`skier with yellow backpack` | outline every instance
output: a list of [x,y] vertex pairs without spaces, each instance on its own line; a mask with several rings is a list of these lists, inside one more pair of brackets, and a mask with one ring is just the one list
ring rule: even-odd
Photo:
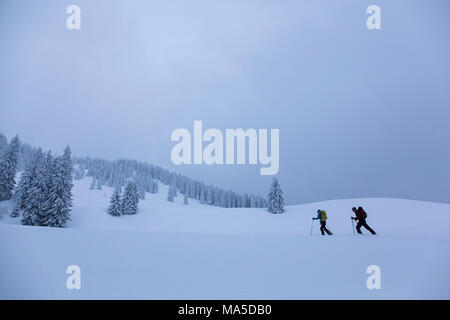
[[321,209],[317,210],[317,216],[315,219],[314,217],[311,219],[315,220],[319,220],[321,225],[320,230],[323,236],[324,234],[325,236],[325,231],[328,235],[332,235],[332,234],[326,227],[326,225],[327,215],[325,210],[319,210]]

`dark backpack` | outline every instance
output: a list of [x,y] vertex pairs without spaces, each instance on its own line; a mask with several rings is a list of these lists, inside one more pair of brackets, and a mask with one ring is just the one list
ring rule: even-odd
[[365,219],[367,218],[367,214],[363,208],[361,207],[359,207],[358,210],[359,213],[362,218]]

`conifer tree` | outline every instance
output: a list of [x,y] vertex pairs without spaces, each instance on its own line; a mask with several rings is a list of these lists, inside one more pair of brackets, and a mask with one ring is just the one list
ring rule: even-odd
[[69,147],[67,146],[63,155],[54,159],[54,164],[51,172],[50,173],[50,186],[47,198],[46,210],[46,220],[43,224],[52,227],[66,227],[67,222],[70,220],[70,212],[72,205],[72,192],[71,192],[73,185],[73,168],[71,158],[71,152]]
[[2,154],[3,150],[5,150],[8,144],[7,142],[7,138],[1,133],[0,134],[0,157]]
[[37,171],[35,177],[31,180],[28,197],[24,203],[24,212],[22,220],[22,224],[27,225],[48,226],[48,214],[50,203],[48,200],[50,195],[50,191],[52,186],[51,179],[53,173],[54,163],[53,157],[50,151],[49,151],[42,162]]
[[171,185],[172,187],[173,196],[176,197],[177,197],[178,194],[176,184],[174,180]]
[[138,196],[140,200],[145,200],[145,189],[143,185],[144,184],[140,184],[139,186],[138,184]]
[[206,200],[207,204],[212,205],[214,202],[214,195],[212,186],[208,186],[207,189],[206,196]]
[[108,213],[113,216],[120,216],[122,213],[122,205],[121,192],[121,188],[119,187],[117,187],[114,192],[112,196],[110,201],[110,205],[108,209],[107,210]]
[[13,190],[15,186],[15,176],[17,172],[19,156],[19,140],[17,134],[11,141],[7,148],[4,151],[0,159],[0,201],[7,200],[11,199],[13,195]]
[[226,208],[227,206],[228,208],[228,192],[226,191],[224,191],[221,196],[220,203],[221,201],[221,206]]
[[202,186],[200,189],[200,201],[202,204],[206,204],[207,198],[207,191],[205,186]]
[[184,195],[184,197],[183,204],[186,205],[188,205],[188,197],[186,192]]
[[276,178],[273,178],[273,180],[268,196],[267,203],[268,207],[268,211],[271,213],[276,214],[284,212],[284,204],[283,193]]
[[122,200],[122,206],[123,214],[136,214],[138,210],[138,205],[139,199],[138,194],[138,190],[137,186],[135,182],[129,182],[125,188]]
[[175,189],[175,185],[173,184],[172,183],[169,187],[168,192],[167,201],[172,202],[174,201],[175,193],[177,191],[173,189]]
[[33,183],[36,178],[39,169],[42,164],[43,158],[43,154],[40,148],[33,155],[31,160],[28,162],[24,171],[22,174],[18,185],[14,191],[14,195],[13,197],[20,210],[21,209],[25,209],[25,204],[29,201],[30,193],[30,188],[32,187]]

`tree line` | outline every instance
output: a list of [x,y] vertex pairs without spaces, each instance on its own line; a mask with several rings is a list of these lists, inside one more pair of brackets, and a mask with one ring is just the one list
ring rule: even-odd
[[[80,180],[86,176],[92,177],[91,189],[101,189],[103,184],[115,189],[107,212],[115,216],[125,214],[137,214],[139,199],[145,199],[145,192],[157,193],[159,189],[159,182],[169,186],[167,200],[172,202],[179,192],[184,196],[183,204],[188,204],[188,198],[199,200],[203,204],[228,208],[244,207],[265,208],[272,213],[282,213],[284,209],[284,199],[277,179],[273,180],[267,199],[251,194],[239,194],[231,190],[225,190],[175,173],[163,168],[134,160],[124,159],[112,161],[96,158],[72,158],[69,146],[66,147],[63,154],[58,156],[49,151],[45,153],[39,148],[34,148],[27,144],[21,143],[17,135],[8,143],[6,137],[0,133],[0,201],[13,199],[14,205],[11,216],[17,217],[22,213],[22,224],[27,225],[65,227],[70,219],[70,213],[72,206],[72,197],[73,177]],[[21,176],[16,186],[16,174],[21,170]]]
[[257,195],[244,193],[240,194],[231,190],[225,190],[212,185],[208,185],[204,183],[170,171],[161,167],[134,160],[126,159],[121,159],[113,161],[97,158],[89,158],[91,157],[80,158],[74,157],[74,162],[78,167],[75,171],[75,179],[82,179],[85,175],[93,178],[90,189],[101,189],[103,185],[113,188],[124,187],[129,181],[133,181],[136,185],[140,199],[145,199],[145,192],[154,193],[158,193],[158,182],[169,186],[169,190],[167,200],[171,202],[178,192],[187,198],[199,200],[203,204],[228,208],[244,207],[251,208],[263,208],[267,207],[266,199]]

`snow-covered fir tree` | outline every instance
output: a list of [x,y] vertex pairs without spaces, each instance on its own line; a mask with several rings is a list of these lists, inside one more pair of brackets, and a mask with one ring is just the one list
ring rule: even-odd
[[251,195],[250,198],[250,207],[254,208],[257,207],[256,202],[256,197],[253,195]]
[[23,186],[28,185],[21,190],[22,191],[17,191],[17,195],[16,200],[23,210],[23,216],[21,222],[25,225],[34,225],[36,218],[36,213],[39,209],[40,201],[39,197],[41,193],[39,189],[39,181],[38,179],[42,169],[44,160],[44,156],[40,150],[35,157],[33,162],[29,164],[31,166],[27,171],[30,178],[21,177],[29,181],[26,184],[24,180]]
[[273,181],[269,192],[267,201],[268,211],[271,213],[276,214],[284,212],[284,204],[283,193],[281,189],[277,179],[273,177]]
[[128,215],[136,214],[138,210],[138,203],[139,201],[138,190],[137,186],[135,182],[130,181],[125,188],[122,200],[122,213],[125,214],[130,214]]
[[117,187],[114,192],[112,196],[110,201],[110,205],[107,210],[108,213],[113,216],[120,216],[122,213],[123,205],[122,207],[121,188],[119,187]]
[[63,155],[54,159],[54,164],[51,172],[50,173],[50,186],[47,198],[46,210],[46,221],[43,222],[43,225],[54,227],[65,227],[70,218],[70,212],[72,205],[73,171],[70,148],[67,146],[64,151]]
[[36,201],[38,204],[38,209],[35,213],[35,220],[34,225],[43,226],[47,226],[48,224],[49,211],[52,204],[49,200],[52,186],[52,179],[55,163],[55,158],[49,150],[44,160],[43,164],[37,178],[38,182],[39,193],[38,195],[36,191],[37,197]]
[[226,192],[222,192],[220,199],[220,201],[221,207],[225,207],[226,208],[228,204],[228,192],[224,191]]
[[16,135],[4,151],[0,159],[0,201],[6,200],[10,200],[12,198],[15,185],[15,176],[17,172],[18,167],[19,153],[19,139],[17,135]]
[[140,184],[136,187],[138,187],[138,196],[140,200],[145,200],[145,193],[144,184]]
[[227,202],[227,206],[228,208],[232,208],[233,206],[233,194],[232,190],[230,190],[228,191]]
[[0,156],[1,156],[3,152],[6,148],[8,144],[7,142],[7,138],[1,133],[0,134]]
[[214,204],[214,193],[213,188],[212,186],[208,186],[207,189],[206,196],[206,200],[207,204],[212,205]]
[[187,193],[185,193],[183,203],[184,205],[188,205],[188,198]]
[[174,198],[176,194],[176,188],[174,184],[171,184],[169,187],[168,192],[167,201],[172,202],[174,201]]
[[25,209],[25,204],[29,201],[30,195],[30,190],[37,175],[39,169],[42,164],[43,158],[44,156],[41,150],[42,149],[38,149],[27,163],[26,167],[22,174],[18,185],[14,191],[14,195],[13,197],[20,210]]
[[98,190],[102,190],[102,185],[100,180],[97,180],[96,189]]
[[203,186],[201,186],[200,189],[200,200],[201,204],[206,204],[207,200],[207,191],[205,187]]
[[51,185],[52,187],[51,178],[53,173],[54,163],[54,158],[49,150],[36,173],[36,176],[32,180],[29,191],[29,195],[24,204],[24,211],[22,220],[22,224],[29,225],[46,226],[48,221],[48,213],[50,204],[48,200],[50,195]]
[[178,196],[178,193],[176,183],[174,180],[171,185],[172,187],[173,196],[176,197]]

